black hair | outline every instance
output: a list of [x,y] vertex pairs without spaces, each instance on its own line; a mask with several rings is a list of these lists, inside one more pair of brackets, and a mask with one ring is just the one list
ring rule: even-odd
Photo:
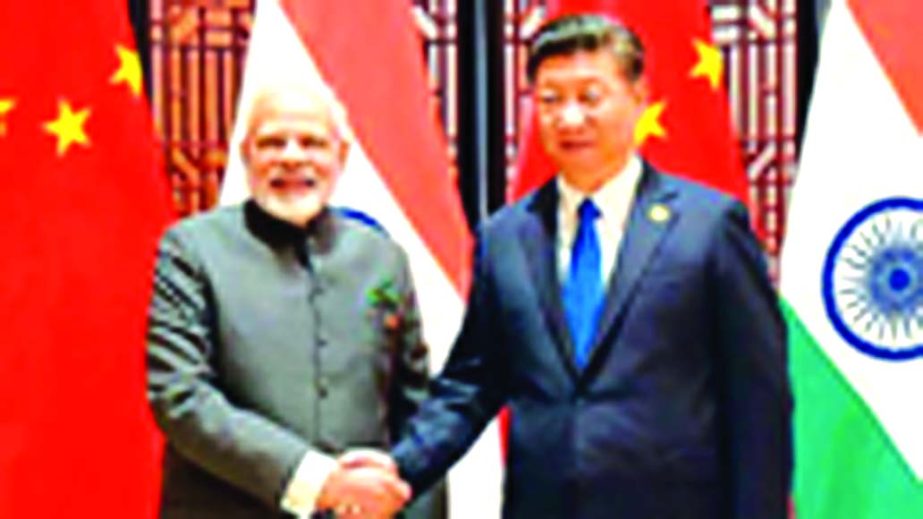
[[603,15],[591,14],[575,14],[552,19],[541,27],[534,36],[530,45],[526,68],[527,76],[530,83],[534,82],[537,71],[542,62],[553,56],[568,55],[581,51],[592,51],[609,48],[626,79],[633,82],[642,76],[644,65],[644,48],[638,36],[625,25]]

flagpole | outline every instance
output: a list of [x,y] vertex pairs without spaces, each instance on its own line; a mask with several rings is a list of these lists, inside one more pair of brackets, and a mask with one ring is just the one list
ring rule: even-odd
[[504,203],[506,184],[505,134],[504,127],[504,54],[503,41],[504,3],[490,0],[473,0],[458,3],[458,73],[457,78],[458,108],[457,164],[459,173],[458,184],[469,225],[474,227],[488,215]]
[[819,37],[829,0],[798,0],[797,9],[797,39],[796,43],[798,51],[797,60],[798,73],[797,104],[798,108],[796,132],[796,153],[800,155],[808,109],[812,92],[817,61]]
[[136,43],[136,48],[141,62],[144,84],[144,90],[149,100],[151,92],[151,54],[150,50],[151,46],[150,35],[150,5],[149,0],[127,0],[130,23],[133,29]]

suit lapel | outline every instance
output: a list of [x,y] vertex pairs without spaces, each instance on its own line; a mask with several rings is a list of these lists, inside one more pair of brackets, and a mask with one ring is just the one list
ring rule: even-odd
[[519,232],[526,260],[539,297],[539,303],[563,362],[574,377],[578,371],[573,359],[573,345],[563,309],[560,284],[557,269],[557,224],[558,194],[556,180],[551,180],[538,190],[527,206],[527,217]]
[[666,184],[663,177],[648,164],[644,162],[644,169],[621,243],[616,267],[609,281],[609,286],[594,340],[594,344],[587,371],[591,370],[593,366],[611,347],[612,340],[605,340],[613,328],[617,326],[628,306],[648,265],[650,264],[662,241],[680,215],[675,203],[671,203],[676,194],[675,189]]

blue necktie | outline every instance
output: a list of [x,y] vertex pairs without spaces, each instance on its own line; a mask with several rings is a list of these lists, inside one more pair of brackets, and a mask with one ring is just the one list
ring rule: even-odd
[[578,209],[579,222],[571,253],[569,271],[563,290],[563,302],[574,345],[574,359],[577,366],[582,370],[588,361],[603,299],[603,285],[601,277],[601,256],[599,240],[595,227],[595,220],[600,214],[599,210],[588,197],[581,204]]

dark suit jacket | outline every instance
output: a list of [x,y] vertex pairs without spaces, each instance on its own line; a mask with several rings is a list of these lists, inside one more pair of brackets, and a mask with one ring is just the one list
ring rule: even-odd
[[410,432],[393,451],[403,474],[417,489],[424,488],[460,456],[503,404],[511,409],[504,509],[505,518],[661,519],[785,518],[791,467],[790,415],[792,406],[787,375],[784,327],[757,242],[751,232],[745,208],[735,200],[704,187],[655,171],[646,164],[608,291],[589,364],[582,372],[573,364],[572,343],[562,308],[555,249],[558,194],[554,180],[522,201],[497,213],[480,229],[474,279],[463,327],[443,372],[433,383],[433,396],[411,422]]
[[[157,423],[166,435],[161,518],[262,518],[282,516],[278,505],[293,472],[308,449],[334,454],[352,446],[388,447],[425,395],[429,360],[420,336],[419,319],[405,256],[396,243],[369,227],[328,210],[316,218],[307,232],[272,217],[250,202],[242,206],[223,208],[178,223],[163,237],[158,254],[148,332],[148,394]],[[442,517],[439,503],[417,510],[412,517]]]

